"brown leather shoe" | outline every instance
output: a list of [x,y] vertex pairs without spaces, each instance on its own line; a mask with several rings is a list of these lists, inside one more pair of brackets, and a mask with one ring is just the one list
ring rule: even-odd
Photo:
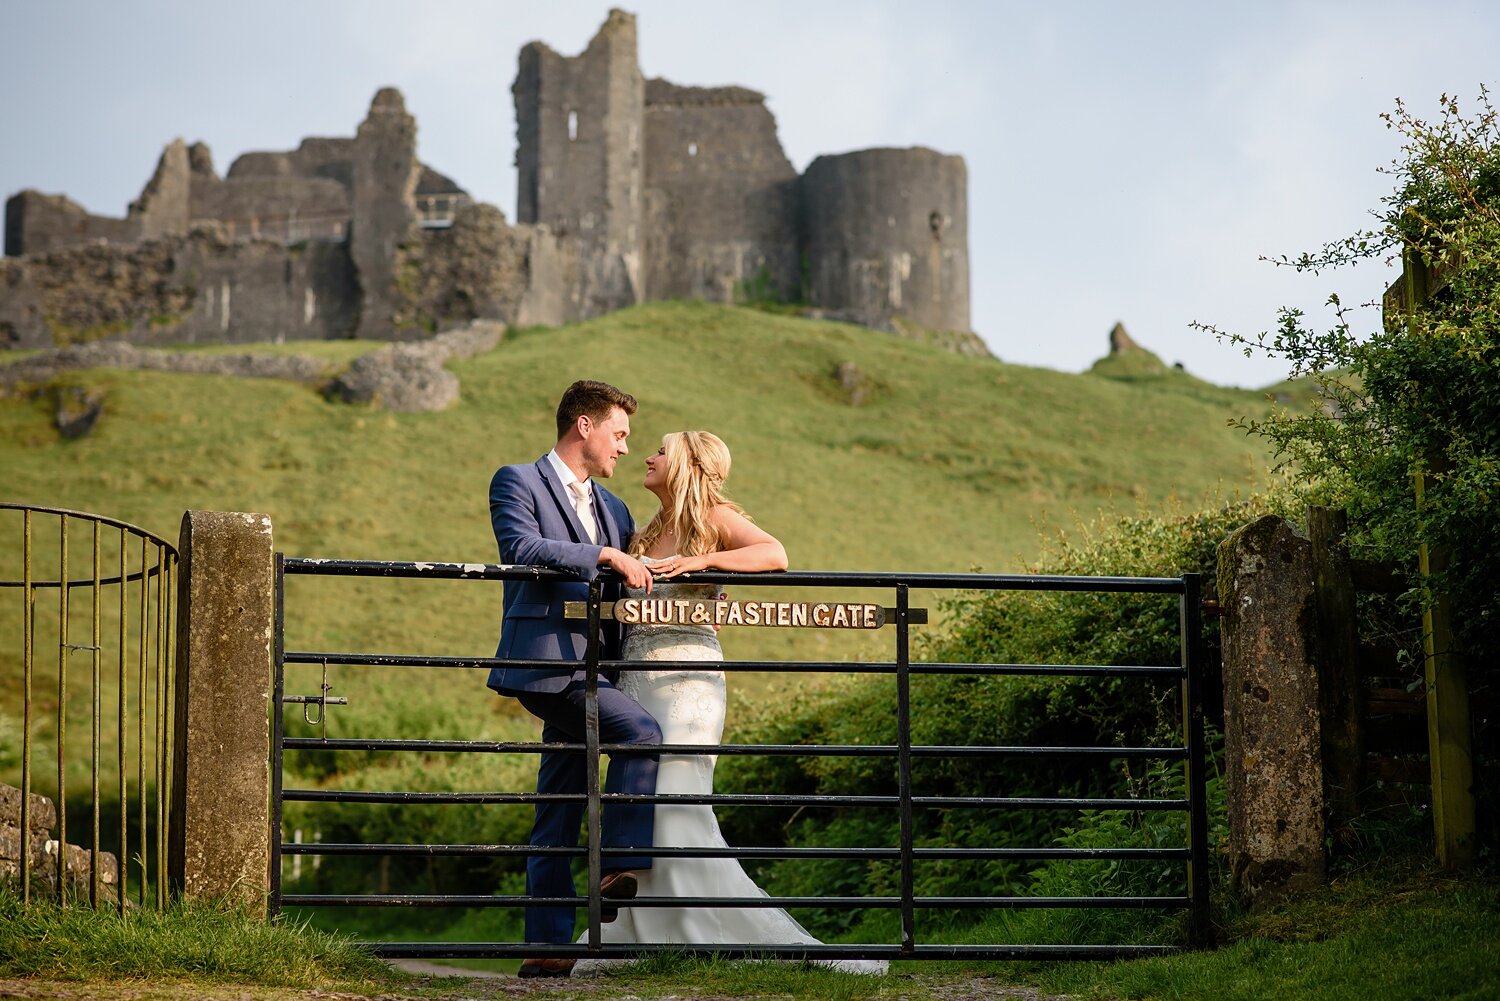
[[517,975],[522,978],[557,978],[569,976],[577,960],[565,958],[525,959],[521,964]]
[[601,922],[606,923],[615,921],[618,916],[618,908],[608,904],[612,900],[627,900],[635,897],[638,889],[638,878],[635,873],[628,871],[616,871],[604,875],[600,882],[601,906]]

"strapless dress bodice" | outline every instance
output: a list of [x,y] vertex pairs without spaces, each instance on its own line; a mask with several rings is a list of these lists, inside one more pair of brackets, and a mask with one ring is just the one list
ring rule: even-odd
[[[721,591],[718,585],[683,582],[679,579],[654,581],[650,594],[643,589],[625,587],[627,597],[671,600],[685,599],[698,600],[714,600]],[[653,624],[633,624],[627,628],[627,636],[643,637],[652,635],[675,634],[694,636],[716,636],[711,625],[684,623]],[[641,560],[648,565],[676,558],[676,555],[657,559],[645,557]]]

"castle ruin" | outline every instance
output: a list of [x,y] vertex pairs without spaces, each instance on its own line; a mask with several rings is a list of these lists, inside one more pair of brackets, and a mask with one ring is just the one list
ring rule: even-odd
[[884,329],[938,331],[958,350],[986,353],[969,328],[966,168],[963,159],[925,149],[876,149],[817,158],[800,177],[784,154],[763,95],[743,87],[686,87],[640,74],[634,15],[615,9],[582,54],[566,58],[538,41],[523,47],[513,90],[518,128],[516,222],[417,159],[415,122],[395,89],[380,90],[353,138],[308,138],[291,152],[242,154],[221,179],[206,146],[173,141],[124,219],[91,215],[65,197],[24,190],[5,203],[5,258],[0,259],[0,348],[37,347],[109,338],[145,343],[235,342],[324,338],[414,339],[475,318],[522,325],[561,325],[650,300],[696,298],[722,302],[804,302],[816,313]]

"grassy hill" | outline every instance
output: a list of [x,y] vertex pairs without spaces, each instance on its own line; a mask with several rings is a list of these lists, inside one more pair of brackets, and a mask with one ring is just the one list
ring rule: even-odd
[[[4,498],[98,512],[130,521],[173,539],[187,507],[270,513],[279,550],[298,556],[486,562],[497,559],[485,500],[490,475],[500,464],[533,460],[551,446],[556,398],[577,377],[605,378],[639,397],[632,448],[611,485],[643,520],[653,509],[639,462],[668,430],[705,427],[724,437],[735,454],[729,490],[766,529],[783,538],[795,569],[1021,570],[1037,548],[1038,529],[1069,528],[1103,508],[1131,511],[1179,497],[1193,504],[1263,480],[1268,461],[1260,443],[1226,427],[1227,418],[1266,409],[1262,394],[1219,388],[1171,370],[1154,379],[1103,371],[1082,376],[964,357],[861,328],[695,302],[638,307],[569,328],[515,332],[495,351],[452,366],[462,382],[462,402],[442,414],[393,414],[326,402],[310,387],[284,382],[146,372],[91,371],[63,377],[105,393],[105,414],[88,438],[61,441],[45,399],[16,395],[0,401],[0,465]],[[451,582],[300,580],[289,581],[289,648],[485,655],[494,649],[501,612],[499,585]],[[530,731],[513,704],[490,695],[475,675],[445,672],[419,684],[409,672],[348,668],[332,672],[333,689],[352,703],[332,712],[331,735],[503,738]],[[731,628],[723,637],[730,657],[887,658],[890,636]],[[20,602],[0,607],[0,731],[19,732]],[[19,580],[19,518],[0,512],[0,576]],[[254,347],[316,354],[343,364],[367,346],[340,342]],[[856,366],[868,394],[856,407],[835,374],[846,361]],[[737,697],[795,690],[800,682],[739,680]],[[37,691],[48,694],[56,657],[42,656]],[[314,691],[311,673],[290,680],[289,691]],[[73,687],[81,712],[87,703],[87,678]],[[80,592],[73,611],[87,620],[87,599]],[[36,724],[41,754],[51,723]],[[87,782],[82,754],[69,771]],[[13,771],[15,758],[0,754],[0,772]],[[914,605],[934,605],[935,595],[914,595]],[[44,617],[37,649],[49,649]]]

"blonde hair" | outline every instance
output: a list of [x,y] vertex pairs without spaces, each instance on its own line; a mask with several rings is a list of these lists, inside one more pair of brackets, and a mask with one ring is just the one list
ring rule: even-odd
[[743,510],[724,495],[723,486],[730,470],[731,456],[726,444],[711,432],[685,431],[666,434],[662,440],[666,465],[665,477],[669,502],[660,507],[652,519],[631,541],[630,552],[636,555],[644,555],[669,531],[675,534],[677,555],[694,556],[716,552],[723,548],[723,540],[711,520],[712,512],[722,504],[743,515]]

